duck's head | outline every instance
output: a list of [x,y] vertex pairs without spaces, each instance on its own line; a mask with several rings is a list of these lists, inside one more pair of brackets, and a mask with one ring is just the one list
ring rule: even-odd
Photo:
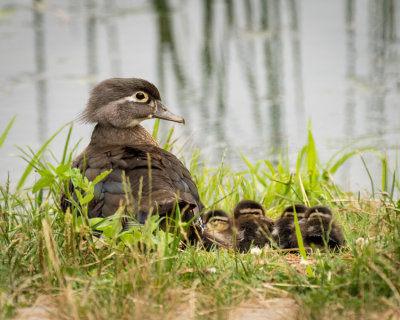
[[235,219],[239,218],[240,217],[246,216],[250,218],[254,217],[265,216],[265,211],[262,205],[259,203],[255,201],[251,200],[241,200],[236,206],[234,210],[234,215]]
[[225,211],[221,210],[211,210],[202,216],[203,223],[205,224],[206,229],[210,229],[213,231],[217,231],[219,232],[227,230],[230,226],[231,225],[229,216],[228,215]]
[[147,119],[156,118],[172,121],[185,124],[184,119],[172,113],[162,104],[160,94],[157,88],[151,83],[143,79],[131,78],[112,78],[103,81],[94,87],[92,91],[86,108],[83,112],[81,118],[85,121],[92,123],[120,128],[125,128],[134,127],[142,121]]
[[294,212],[296,212],[299,222],[304,222],[305,214],[308,208],[305,206],[301,204],[294,204],[296,205],[287,206],[289,207],[285,208],[283,212],[282,211],[281,219],[289,219],[293,220],[294,218]]
[[304,217],[308,220],[315,219],[332,219],[333,215],[331,210],[328,208],[324,206],[316,206],[309,208],[306,212]]

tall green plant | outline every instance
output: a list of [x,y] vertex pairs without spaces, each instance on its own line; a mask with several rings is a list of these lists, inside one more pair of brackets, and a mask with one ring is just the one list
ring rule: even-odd
[[16,116],[14,116],[10,122],[8,124],[6,128],[0,136],[0,149],[4,143],[9,132],[16,118]]

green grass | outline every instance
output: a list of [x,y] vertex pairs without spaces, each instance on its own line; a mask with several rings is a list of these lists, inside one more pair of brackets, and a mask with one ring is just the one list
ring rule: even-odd
[[[234,172],[222,162],[217,168],[211,168],[201,160],[197,150],[186,163],[197,183],[202,201],[208,206],[218,207],[230,211],[240,199],[253,199],[263,203],[269,216],[276,218],[285,206],[300,202],[309,205],[323,204],[332,208],[338,221],[343,227],[346,244],[339,252],[318,251],[307,254],[308,267],[298,263],[300,256],[267,249],[259,255],[237,253],[220,249],[207,252],[198,247],[180,248],[180,223],[170,234],[157,229],[157,222],[152,218],[142,229],[127,233],[120,233],[120,213],[109,219],[87,219],[84,206],[92,197],[94,185],[69,167],[76,146],[70,147],[70,125],[63,155],[57,160],[47,163],[43,158],[50,141],[38,151],[20,150],[27,163],[27,168],[14,191],[7,184],[0,187],[0,318],[13,317],[19,308],[32,305],[38,298],[46,300],[58,310],[59,316],[65,318],[114,319],[176,319],[179,313],[187,313],[203,319],[227,319],[227,309],[253,298],[291,297],[298,301],[304,318],[353,318],[378,316],[389,310],[394,314],[400,309],[400,202],[392,198],[399,190],[398,169],[391,170],[383,156],[372,150],[344,151],[336,155],[325,165],[319,163],[317,150],[310,129],[307,143],[299,152],[295,169],[290,169],[288,161],[280,160],[277,166],[264,159],[252,163],[242,156],[248,170],[241,172]],[[350,158],[363,152],[374,152],[382,161],[382,183],[376,184],[371,180],[371,197],[363,199],[356,194],[344,193],[330,177]],[[62,212],[57,204],[60,194],[70,179],[81,189],[82,216],[77,217],[76,212]],[[34,185],[26,185],[27,178],[35,170],[38,174]],[[163,143],[168,149],[175,148],[171,133]],[[93,229],[103,230],[104,236],[100,238],[93,236]],[[157,124],[152,135],[157,136],[158,128]]]

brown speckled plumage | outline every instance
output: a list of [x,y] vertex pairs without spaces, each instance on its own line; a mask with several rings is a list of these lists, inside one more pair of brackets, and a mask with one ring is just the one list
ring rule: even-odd
[[[173,154],[160,148],[158,144],[146,130],[137,123],[151,117],[180,122],[184,122],[183,118],[178,117],[169,112],[161,103],[160,95],[156,87],[147,81],[140,79],[129,79],[115,78],[103,81],[93,89],[87,106],[82,115],[82,119],[88,122],[97,123],[92,135],[90,144],[73,162],[72,167],[79,168],[89,180],[93,180],[101,172],[112,169],[111,173],[95,186],[95,197],[89,204],[89,217],[106,217],[114,214],[121,205],[126,203],[126,197],[122,181],[122,174],[124,173],[131,187],[133,203],[127,210],[138,219],[140,223],[144,223],[149,214],[173,215],[176,204],[184,211],[184,220],[190,219],[202,209],[197,188],[189,172],[185,167]],[[64,195],[61,200],[61,205],[64,210],[71,205]],[[142,96],[136,94],[141,91],[146,98],[139,101]],[[72,184],[69,190],[73,193]]]

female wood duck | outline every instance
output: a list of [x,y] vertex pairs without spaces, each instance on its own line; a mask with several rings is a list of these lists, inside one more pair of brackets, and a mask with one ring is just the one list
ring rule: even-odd
[[237,231],[237,249],[242,252],[246,252],[250,249],[251,245],[261,248],[270,243],[271,235],[274,223],[270,218],[266,217],[264,208],[260,203],[250,200],[241,200],[236,206],[234,210],[235,227]]
[[[182,212],[183,220],[188,221],[198,214],[202,208],[197,188],[189,172],[181,162],[171,153],[162,149],[149,133],[139,123],[147,119],[156,118],[180,123],[184,123],[184,119],[168,111],[161,101],[160,93],[154,85],[145,80],[133,78],[113,78],[104,81],[93,88],[86,108],[83,112],[81,119],[89,123],[96,123],[90,143],[82,153],[72,162],[72,167],[79,168],[84,175],[91,181],[102,172],[112,169],[111,173],[95,186],[94,198],[89,204],[89,217],[105,217],[113,215],[121,205],[127,203],[123,182],[123,173],[129,183],[133,201],[127,211],[142,225],[150,215],[158,213],[161,217],[175,215],[176,203]],[[70,204],[64,195],[61,202],[64,211]]]
[[333,221],[333,215],[330,209],[324,206],[315,206],[310,208],[306,211],[305,216],[306,221],[302,230],[303,237],[305,246],[309,246],[314,245],[321,248],[326,247],[333,248],[337,248],[343,245],[344,240],[341,228]]
[[210,249],[214,244],[217,246],[221,246],[225,248],[231,248],[233,245],[233,239],[234,235],[232,225],[232,220],[225,211],[221,210],[211,210],[202,216],[202,220],[204,225],[203,237],[202,238],[203,244],[206,249]]
[[295,230],[294,215],[294,211],[296,212],[298,219],[301,231],[303,230],[302,226],[305,222],[304,216],[308,208],[300,203],[295,205],[286,207],[280,217],[274,223],[274,229],[272,233],[275,244],[281,249],[298,248],[298,243],[296,234]]

